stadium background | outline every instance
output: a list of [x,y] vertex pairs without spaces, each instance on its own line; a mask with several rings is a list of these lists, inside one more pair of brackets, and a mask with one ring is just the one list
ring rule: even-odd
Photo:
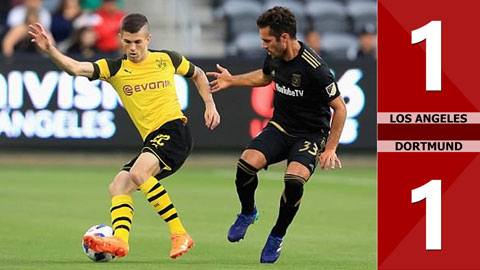
[[[0,223],[0,269],[79,269],[92,268],[121,269],[125,268],[168,269],[257,269],[259,253],[277,213],[284,164],[280,164],[260,173],[260,185],[257,196],[262,219],[249,230],[248,238],[237,245],[228,244],[224,236],[239,207],[233,184],[235,162],[242,149],[261,128],[272,113],[273,88],[257,89],[231,89],[214,96],[223,123],[212,133],[203,126],[203,105],[192,83],[177,77],[178,91],[194,137],[195,150],[180,172],[164,182],[197,244],[191,253],[177,261],[170,261],[166,255],[169,247],[166,226],[142,201],[141,194],[135,194],[136,215],[132,237],[132,252],[130,256],[107,265],[93,265],[83,256],[78,242],[84,231],[93,224],[108,224],[108,184],[120,166],[132,157],[141,144],[139,136],[108,84],[69,76],[62,72],[49,60],[41,55],[17,53],[12,57],[0,59],[0,180],[4,186],[0,189],[0,211],[4,214]],[[348,7],[362,0],[275,1],[289,5],[298,4],[305,10],[312,2],[333,3],[344,8],[346,29],[331,32],[316,28],[326,39],[336,35],[351,36],[345,43],[324,44],[332,51],[326,59],[335,74],[346,101],[349,114],[339,150],[345,169],[330,172],[317,172],[309,182],[302,207],[287,236],[282,256],[275,269],[375,269],[376,229],[376,172],[375,168],[376,126],[376,60],[349,59],[348,52],[356,43],[355,23],[348,14]],[[149,17],[153,39],[150,47],[154,49],[165,48],[177,50],[206,71],[214,70],[217,62],[236,74],[261,67],[263,60],[259,36],[248,42],[248,53],[244,54],[241,40],[253,33],[246,28],[243,33],[236,31],[227,7],[236,0],[226,1],[127,1],[122,2],[124,11],[144,13]],[[305,11],[299,33],[300,40],[315,21]],[[243,1],[263,8],[272,5],[273,1]],[[344,47],[344,51],[333,51]]]

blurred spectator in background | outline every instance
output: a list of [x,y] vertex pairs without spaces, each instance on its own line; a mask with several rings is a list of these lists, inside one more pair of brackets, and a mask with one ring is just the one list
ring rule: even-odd
[[355,50],[348,52],[348,58],[352,60],[372,60],[376,61],[377,57],[376,47],[377,47],[376,27],[371,24],[366,24],[362,29],[358,35],[358,45]]
[[[51,14],[41,5],[43,4],[42,0],[24,0],[23,4],[15,6],[8,14],[7,21],[8,28],[12,28],[19,25],[22,25],[26,22],[27,12],[38,13],[38,17],[39,21],[43,24],[46,29],[50,29],[51,23]],[[4,1],[6,0],[1,0]]]
[[67,40],[73,33],[73,23],[76,18],[80,16],[82,12],[81,7],[78,0],[62,0],[57,10],[52,17],[52,21],[51,32],[56,42],[60,43]]
[[8,0],[3,0],[1,1],[0,2],[0,24],[5,24],[6,22],[6,17],[11,8],[11,2]]
[[60,0],[43,0],[43,4],[42,6],[46,9],[52,14],[57,10],[62,1]]
[[20,52],[35,52],[36,48],[32,42],[30,42],[30,38],[28,32],[28,25],[33,24],[39,22],[39,13],[34,10],[27,10],[26,17],[24,22],[9,29],[4,38],[2,42],[2,52],[5,57],[12,57],[15,51]]
[[10,0],[11,6],[11,7],[15,7],[15,6],[23,4],[24,0]]
[[328,58],[327,54],[323,49],[322,51],[321,42],[321,38],[320,34],[316,31],[312,29],[308,31],[305,36],[305,40],[306,44],[312,48],[319,56],[323,58],[327,57]]
[[7,29],[6,22],[7,15],[10,10],[11,6],[11,2],[8,0],[4,0],[0,1],[0,40],[2,39],[3,35]]
[[95,57],[96,51],[95,45],[97,40],[96,32],[91,28],[86,26],[79,29],[74,33],[72,45],[68,48],[67,53],[71,55],[77,55],[85,59],[90,59]]
[[[83,9],[85,10],[89,10],[93,11],[98,9],[100,8],[102,4],[102,0],[81,0],[80,3]],[[117,7],[120,9],[124,9],[124,4],[123,0],[116,0]]]
[[103,53],[117,53],[120,47],[120,42],[119,33],[123,16],[124,14],[117,6],[115,0],[103,0],[101,8],[95,12],[100,18],[99,24],[94,27],[97,35],[97,42],[96,46],[99,51]]

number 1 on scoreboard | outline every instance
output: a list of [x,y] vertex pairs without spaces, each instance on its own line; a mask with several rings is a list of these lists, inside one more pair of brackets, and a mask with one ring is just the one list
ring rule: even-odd
[[415,44],[426,40],[426,91],[441,91],[441,21],[430,21],[429,23],[411,32],[411,43]]
[[412,204],[426,199],[426,250],[441,250],[441,180],[432,180],[422,186],[412,190],[411,194],[412,198]]

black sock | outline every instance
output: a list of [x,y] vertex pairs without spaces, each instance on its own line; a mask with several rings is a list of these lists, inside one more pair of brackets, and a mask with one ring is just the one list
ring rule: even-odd
[[237,166],[236,178],[235,182],[238,195],[241,202],[242,207],[241,214],[251,214],[254,210],[254,204],[255,206],[254,197],[255,191],[258,185],[258,181],[257,174],[258,170],[246,162],[242,159],[239,159]]
[[285,184],[285,189],[280,201],[280,206],[279,215],[276,223],[271,232],[271,235],[277,237],[284,237],[287,229],[290,224],[294,218],[299,208],[301,200],[303,193],[304,185],[306,181],[303,177],[295,175],[286,174],[284,178]]

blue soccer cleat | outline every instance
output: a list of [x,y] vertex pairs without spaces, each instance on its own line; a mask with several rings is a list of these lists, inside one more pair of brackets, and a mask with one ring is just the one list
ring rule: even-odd
[[255,222],[258,218],[258,212],[256,208],[255,208],[252,214],[248,215],[243,214],[239,214],[238,213],[237,218],[230,228],[228,232],[228,236],[227,237],[230,242],[237,242],[242,239],[243,239],[249,226]]
[[260,261],[262,263],[273,263],[279,258],[281,251],[281,247],[283,242],[283,238],[270,235],[269,236],[265,245],[262,251]]

